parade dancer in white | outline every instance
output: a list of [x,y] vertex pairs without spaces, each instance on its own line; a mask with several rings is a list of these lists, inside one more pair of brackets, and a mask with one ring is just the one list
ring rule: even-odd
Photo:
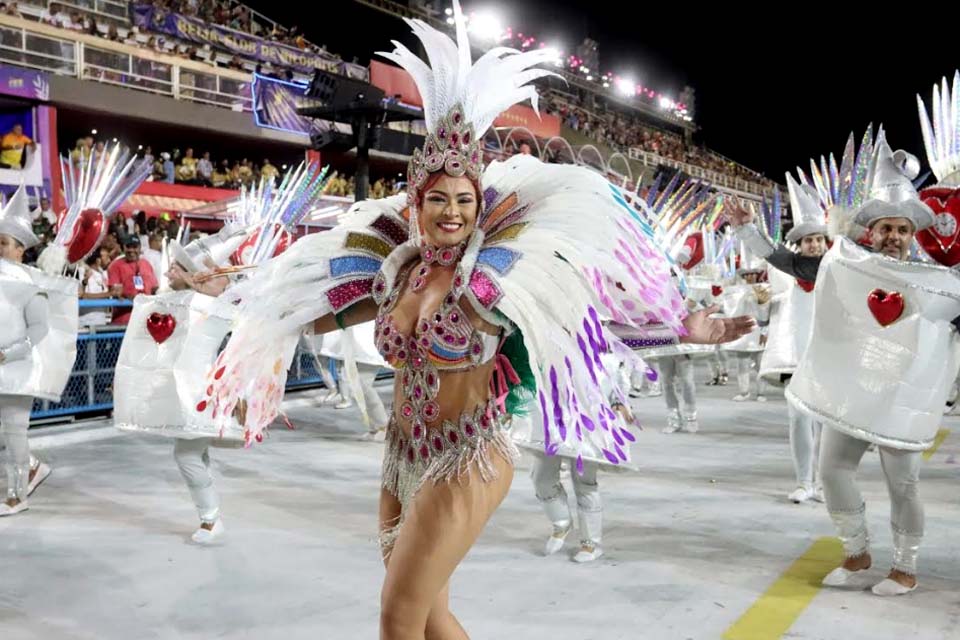
[[[823,259],[795,257],[818,280],[812,337],[787,390],[788,401],[825,423],[819,464],[828,509],[843,543],[846,560],[823,580],[826,586],[859,585],[872,562],[865,517],[865,505],[856,483],[856,471],[862,456],[871,443],[878,445],[890,497],[895,562],[887,578],[873,587],[873,594],[884,596],[905,594],[917,588],[917,557],[924,526],[923,509],[918,493],[921,453],[933,443],[944,401],[960,365],[960,346],[955,327],[960,311],[960,277],[940,265],[907,261],[913,233],[933,225],[933,213],[918,197],[910,181],[920,167],[916,159],[903,152],[892,153],[881,131],[872,154],[869,135],[855,163],[850,149],[839,173],[839,185],[853,184],[846,206],[852,209],[855,229],[846,231],[847,236],[869,239],[871,249],[865,249],[846,237],[838,237]],[[865,184],[857,186],[855,176],[866,174]],[[750,214],[734,214],[735,219],[750,221]],[[917,367],[916,362],[930,362],[938,365]],[[869,174],[857,170],[870,165]],[[835,208],[830,216],[843,215]]]
[[759,364],[766,340],[766,330],[769,318],[769,288],[758,281],[765,270],[761,263],[745,249],[740,253],[741,267],[738,271],[739,283],[725,288],[722,299],[724,312],[731,317],[742,315],[753,317],[757,323],[757,329],[736,341],[724,345],[720,349],[734,356],[737,370],[738,394],[732,399],[738,403],[749,400],[765,402],[765,397],[760,393]]

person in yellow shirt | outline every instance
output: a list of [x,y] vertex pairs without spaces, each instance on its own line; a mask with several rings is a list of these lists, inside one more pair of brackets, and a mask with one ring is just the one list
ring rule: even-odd
[[192,183],[196,181],[197,175],[197,160],[194,156],[193,148],[187,148],[184,156],[181,160],[181,164],[177,168],[177,182]]
[[279,170],[273,165],[271,163],[269,159],[265,159],[263,164],[261,168],[261,176],[265,178],[271,182],[275,182],[276,179],[279,174]]
[[250,161],[246,159],[244,159],[239,168],[239,180],[244,187],[248,187],[251,186],[254,180],[254,173]]
[[18,169],[23,166],[23,155],[24,149],[28,147],[33,151],[36,147],[35,143],[27,136],[23,134],[23,128],[21,124],[14,124],[12,130],[0,139],[0,167],[7,168]]

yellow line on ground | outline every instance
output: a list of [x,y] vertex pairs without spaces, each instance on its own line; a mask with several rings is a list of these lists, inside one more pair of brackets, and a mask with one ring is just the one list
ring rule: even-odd
[[931,447],[923,452],[922,456],[924,460],[929,460],[936,452],[950,433],[950,430],[945,428],[940,428],[936,434],[934,442]]
[[815,541],[808,550],[789,567],[779,578],[722,636],[724,640],[779,640],[790,628],[820,590],[822,578],[843,561],[842,547],[838,539],[825,537]]

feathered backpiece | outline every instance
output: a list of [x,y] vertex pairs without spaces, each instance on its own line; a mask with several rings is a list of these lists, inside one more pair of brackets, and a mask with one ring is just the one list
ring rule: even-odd
[[67,158],[61,156],[61,167],[63,186],[68,208],[58,223],[57,235],[38,260],[39,266],[48,273],[61,274],[67,264],[74,264],[89,256],[100,244],[108,231],[112,215],[148,177],[153,166],[145,159],[139,159],[126,148],[117,143],[112,149],[99,154],[94,164],[94,154],[76,170]]
[[473,63],[466,25],[458,0],[453,1],[453,15],[456,31],[456,41],[420,20],[405,19],[421,42],[429,61],[429,65],[400,43],[394,41],[395,51],[377,53],[401,67],[411,75],[421,95],[427,131],[423,149],[414,152],[408,167],[409,202],[415,205],[418,193],[431,173],[442,170],[454,177],[466,176],[478,183],[483,170],[482,138],[499,114],[513,105],[529,99],[536,110],[538,105],[538,95],[531,81],[556,73],[532,67],[552,60],[551,54],[544,49],[522,52],[506,47],[494,47]]
[[949,187],[960,187],[960,71],[956,71],[951,85],[944,76],[939,87],[934,84],[932,98],[932,108],[929,114],[922,98],[917,94],[917,100],[922,134],[928,162],[937,179],[940,186]]

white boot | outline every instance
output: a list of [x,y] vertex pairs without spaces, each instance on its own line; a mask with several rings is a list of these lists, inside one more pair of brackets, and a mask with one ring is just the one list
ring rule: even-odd
[[32,479],[29,482],[27,495],[30,496],[51,473],[51,467],[37,459],[37,464],[31,469],[35,472]]
[[546,557],[555,554],[563,548],[566,538],[572,529],[572,522],[565,527],[561,526],[554,526],[553,534],[547,539],[544,550]]
[[29,507],[27,500],[21,500],[15,507],[11,507],[5,502],[0,503],[0,517],[9,516],[17,514],[27,510]]
[[667,426],[661,431],[666,434],[671,434],[680,430],[683,423],[678,410],[673,410],[668,412],[667,419]]
[[788,499],[795,504],[800,504],[812,499],[814,500],[815,492],[812,486],[800,486],[788,495]]
[[699,428],[697,414],[695,411],[684,414],[684,423],[682,429],[682,431],[692,434],[698,433]]
[[225,532],[225,528],[223,524],[222,518],[218,518],[210,530],[201,527],[191,536],[194,543],[202,545],[206,545],[211,544],[222,537]]

